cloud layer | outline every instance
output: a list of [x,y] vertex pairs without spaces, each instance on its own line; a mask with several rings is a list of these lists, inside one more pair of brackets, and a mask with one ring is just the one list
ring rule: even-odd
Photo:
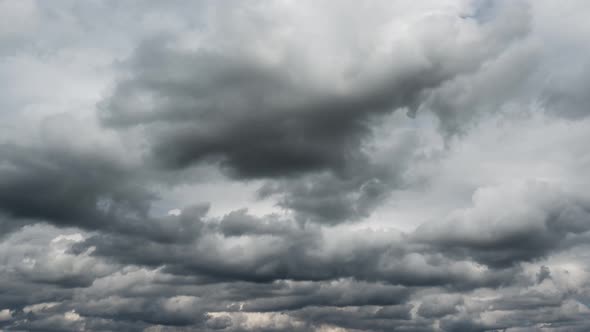
[[64,0],[55,2],[1,0],[0,5],[0,197],[0,330],[15,331],[506,331],[585,331],[590,330],[590,196],[587,192],[590,130],[586,39],[590,26],[582,13],[590,9],[583,0],[560,5],[550,1],[318,1],[82,2]]

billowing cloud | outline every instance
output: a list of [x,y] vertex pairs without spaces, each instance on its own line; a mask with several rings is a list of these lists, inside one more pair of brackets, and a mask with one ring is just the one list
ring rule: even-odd
[[410,331],[439,332],[482,331],[588,331],[590,327],[590,202],[588,97],[585,88],[588,83],[586,2],[477,0],[413,1],[243,1],[52,2],[0,0],[0,183],[0,331]]

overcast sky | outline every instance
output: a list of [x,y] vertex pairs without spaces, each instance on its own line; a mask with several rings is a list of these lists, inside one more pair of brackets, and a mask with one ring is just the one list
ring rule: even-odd
[[232,1],[0,0],[0,331],[285,331],[308,332],[382,331],[413,332],[590,332],[590,38],[590,2],[583,0],[388,0],[378,1],[256,0]]

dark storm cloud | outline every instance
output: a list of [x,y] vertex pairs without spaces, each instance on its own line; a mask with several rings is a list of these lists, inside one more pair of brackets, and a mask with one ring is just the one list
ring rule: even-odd
[[396,161],[384,160],[369,160],[365,163],[358,163],[349,167],[345,174],[335,174],[331,172],[322,172],[292,179],[283,179],[275,181],[269,181],[259,189],[258,194],[261,199],[274,198],[278,201],[277,205],[296,212],[296,219],[301,222],[313,221],[328,224],[335,224],[350,221],[356,221],[369,216],[376,206],[388,197],[392,188],[402,186],[404,173],[413,159],[412,150],[416,143],[414,137],[401,137],[397,145],[388,152],[395,154]]
[[[232,40],[231,44],[203,45],[196,50],[179,47],[179,37],[168,35],[145,41],[123,65],[124,72],[110,95],[99,104],[99,118],[109,128],[139,130],[146,135],[149,149],[145,160],[154,166],[173,171],[204,163],[219,165],[231,178],[244,179],[259,178],[279,180],[261,188],[261,197],[279,196],[278,205],[296,212],[300,221],[338,223],[366,218],[399,182],[399,174],[407,168],[411,147],[400,149],[387,163],[374,161],[367,152],[366,145],[378,121],[400,108],[412,113],[424,105],[433,105],[434,92],[448,83],[477,70],[487,61],[492,61],[527,32],[528,22],[526,7],[500,8],[493,21],[479,22],[470,18],[444,17],[439,31],[433,32],[448,43],[433,42],[430,36],[419,35],[415,42],[420,48],[420,57],[410,56],[412,49],[389,49],[382,55],[377,42],[370,44],[377,56],[367,61],[354,46],[335,45],[335,50],[319,53],[295,46],[302,41],[288,40],[272,47],[276,58],[261,57],[260,51],[232,34],[242,34],[239,26],[231,26],[223,37]],[[270,20],[251,27],[264,48],[272,45],[273,36],[268,32],[285,28],[300,30],[302,26]],[[324,75],[315,73],[326,69],[314,63],[340,57],[349,59],[347,64],[335,67]],[[475,29],[476,40],[464,41],[442,32]],[[518,19],[518,23],[503,24],[509,18]],[[450,116],[442,112],[437,112],[442,117]]]
[[[207,316],[208,311],[260,311],[295,310],[311,306],[362,306],[369,305],[386,306],[407,301],[410,291],[404,287],[344,280],[321,283],[309,282],[278,281],[271,284],[227,283],[211,280],[203,284],[195,280],[186,280],[154,271],[132,268],[125,269],[93,258],[87,254],[71,255],[60,250],[77,242],[76,235],[55,240],[56,229],[47,229],[45,225],[27,228],[10,236],[4,252],[10,259],[5,266],[20,269],[33,269],[24,274],[11,274],[4,270],[0,271],[2,277],[0,307],[10,309],[13,315],[7,327],[31,330],[77,330],[85,326],[89,329],[124,327],[130,330],[139,330],[152,324],[171,326],[188,326],[201,331],[205,326],[216,326],[222,323]],[[79,275],[92,275],[97,279],[90,285],[72,285],[65,290],[56,282],[37,283],[37,276],[55,273],[67,274],[68,268]],[[23,243],[22,239],[33,235],[42,232],[36,245]],[[393,315],[394,311],[383,309],[381,315]],[[48,262],[29,266],[33,261]],[[12,294],[17,301],[11,300]]]
[[[0,141],[0,329],[11,331],[299,331],[303,332],[364,331],[448,332],[475,331],[588,331],[590,298],[587,254],[590,235],[590,201],[587,194],[586,116],[585,20],[574,16],[586,8],[581,2],[555,5],[543,1],[403,2],[198,2],[62,2],[63,7],[25,0],[0,2],[0,62],[0,83],[3,87]],[[183,185],[201,187],[209,169],[221,170],[222,202],[206,203],[214,196],[205,184],[196,192],[182,192]],[[278,207],[268,214],[250,201],[233,202],[233,184],[256,184],[249,194]],[[488,129],[519,132],[503,140],[485,137]],[[390,206],[375,219],[358,223],[386,201]],[[470,143],[490,154],[487,160],[460,143]],[[407,217],[415,222],[404,232],[393,229]],[[555,16],[572,17],[577,34]],[[519,120],[501,115],[517,107]],[[399,112],[417,117],[403,124]],[[496,148],[501,144],[515,146],[515,150]],[[408,214],[407,201],[418,206]],[[514,121],[516,129],[498,122]]]
[[[11,259],[7,266],[27,266],[21,255],[37,261],[48,259],[48,263],[8,283],[0,283],[4,288],[0,306],[12,310],[12,319],[2,324],[12,329],[74,331],[84,327],[90,330],[113,329],[140,330],[154,325],[165,326],[172,331],[224,328],[228,331],[247,331],[253,328],[243,316],[250,313],[261,315],[282,315],[283,322],[268,323],[255,330],[283,331],[290,330],[313,331],[324,325],[353,329],[376,331],[387,331],[395,327],[399,331],[437,331],[432,328],[433,320],[439,318],[446,331],[479,327],[483,330],[513,326],[530,326],[536,322],[562,324],[571,328],[584,317],[573,305],[571,292],[545,294],[534,289],[516,294],[512,291],[514,283],[507,280],[497,289],[496,298],[477,304],[463,300],[459,295],[420,295],[419,290],[426,290],[437,283],[415,287],[394,286],[401,280],[384,280],[376,283],[374,277],[364,282],[354,280],[368,275],[364,273],[348,279],[334,277],[323,281],[296,281],[286,276],[279,277],[288,279],[254,283],[225,279],[223,272],[202,280],[193,277],[207,271],[193,271],[185,277],[165,273],[166,269],[141,269],[129,263],[125,269],[111,263],[114,256],[104,260],[91,251],[101,252],[100,246],[84,253],[76,254],[61,249],[81,243],[74,235],[58,241],[52,239],[58,230],[35,225],[11,236],[5,252]],[[86,268],[71,270],[95,276],[95,281],[90,285],[64,289],[56,283],[35,281],[36,275],[47,274],[54,264],[63,264],[66,260],[81,267],[92,266],[94,270]],[[480,313],[513,312],[493,324],[480,321]],[[463,270],[462,275],[453,277],[460,293],[469,296],[470,290],[465,289],[467,271]],[[176,260],[173,253],[185,251],[188,247],[181,249],[169,243],[165,245],[171,250],[162,253],[170,264]],[[45,232],[34,250],[21,239],[32,236],[34,232]],[[381,265],[393,264],[396,270],[411,268],[401,261],[387,262],[380,257]],[[344,267],[354,263],[347,260],[334,263],[323,260],[323,264]],[[412,263],[410,275],[419,276],[420,264],[416,261]],[[153,256],[149,242],[143,241],[144,257]],[[192,253],[181,260],[201,259],[206,253]],[[536,287],[537,276],[532,273],[530,285],[517,287]],[[17,294],[19,288],[22,294],[16,296],[18,302],[11,301],[7,294]],[[226,253],[222,256],[208,258],[228,261],[230,256]],[[254,248],[247,246],[240,248],[241,252],[252,253]],[[434,268],[441,270],[453,262],[447,261]],[[395,275],[399,271],[387,270],[384,277]],[[236,261],[246,258],[233,250]],[[208,316],[210,312],[226,312],[220,316]],[[341,246],[338,251],[343,251],[350,255],[350,249]],[[403,282],[414,285],[416,281],[406,278]],[[3,280],[8,280],[6,272],[0,271]],[[32,288],[36,297],[26,297]],[[298,268],[309,269],[302,261]],[[224,251],[222,246],[208,251]],[[422,302],[415,308],[411,300]],[[284,253],[278,252],[278,256],[288,259]],[[48,240],[52,251],[46,252]],[[478,284],[474,289],[492,284]],[[256,236],[269,233],[256,231]],[[217,238],[218,246],[225,240]],[[315,256],[327,256],[320,251]],[[360,271],[368,268],[356,265]],[[229,238],[236,239],[236,232]],[[453,273],[447,269],[443,274]]]
[[[184,238],[182,230],[167,241],[146,241],[146,237],[109,234],[95,235],[76,245],[78,253],[94,247],[93,255],[109,257],[124,264],[140,264],[153,267],[164,266],[166,271],[182,275],[198,274],[220,279],[265,282],[281,279],[304,280],[326,280],[351,277],[359,280],[376,281],[413,286],[446,286],[454,288],[494,287],[515,282],[519,263],[540,259],[562,246],[568,246],[567,234],[583,233],[588,230],[588,218],[585,201],[543,184],[528,183],[511,187],[489,188],[476,195],[474,207],[453,215],[445,221],[427,223],[408,236],[402,233],[391,232],[384,235],[369,231],[358,232],[364,240],[355,239],[350,232],[336,232],[320,226],[302,225],[274,216],[257,218],[242,210],[231,213],[218,221],[199,221],[200,215],[182,214],[176,217],[170,216],[168,223],[177,225],[174,219],[186,220],[186,224],[197,223],[201,232],[192,232],[194,239]],[[490,216],[480,212],[495,208],[502,205],[504,210],[496,216],[500,219],[486,226],[477,223],[488,223]],[[494,227],[491,231],[481,234],[478,227]],[[473,265],[473,261],[486,266],[484,271]],[[342,242],[336,251],[334,241]],[[453,228],[448,226],[447,221],[453,223]]]
[[3,166],[0,170],[0,211],[3,215],[0,220],[0,225],[6,230],[14,229],[32,222],[45,222],[59,226],[73,226],[88,230],[133,234],[161,242],[187,241],[197,237],[202,226],[200,220],[208,211],[208,204],[198,204],[186,208],[182,218],[158,217],[150,215],[150,207],[157,197],[153,191],[148,189],[150,180],[145,177],[144,170],[119,162],[107,156],[88,151],[73,151],[56,146],[46,145],[42,147],[25,147],[14,145],[1,145],[0,150]]
[[[365,157],[359,149],[363,140],[370,132],[369,120],[402,108],[414,111],[422,104],[427,93],[447,81],[476,69],[485,61],[502,52],[511,41],[526,32],[527,19],[511,12],[511,7],[507,15],[498,15],[500,19],[478,24],[479,41],[464,42],[446,34],[448,44],[432,45],[420,40],[426,62],[407,57],[403,51],[390,50],[381,60],[379,73],[373,73],[369,62],[366,69],[361,65],[365,59],[350,50],[355,47],[334,50],[353,57],[351,65],[337,69],[337,74],[327,78],[315,78],[313,61],[338,54],[316,54],[300,49],[292,49],[293,45],[278,45],[279,59],[271,61],[258,57],[242,40],[228,48],[204,46],[195,51],[178,49],[172,41],[160,38],[143,43],[128,62],[128,73],[116,86],[111,96],[102,102],[100,115],[104,124],[111,127],[131,127],[142,124],[151,130],[151,158],[166,168],[175,169],[206,161],[217,162],[234,177],[245,178],[291,176],[314,171],[328,170],[344,173],[350,165],[362,161]],[[258,27],[261,39],[270,38],[263,29],[283,28],[266,23]],[[456,17],[443,24],[470,25]],[[518,22],[502,26],[508,18],[519,18]],[[239,29],[227,32],[239,33]]]
[[[345,234],[330,233],[330,239],[322,235],[322,228],[302,225],[273,216],[260,220],[243,211],[236,211],[217,221],[208,221],[194,242],[174,241],[154,242],[139,235],[135,237],[107,235],[92,236],[87,240],[73,244],[77,256],[90,247],[89,257],[103,257],[128,265],[147,265],[155,268],[165,266],[162,271],[186,276],[205,275],[203,286],[197,286],[200,282],[173,278],[150,279],[127,281],[138,287],[100,291],[101,284],[109,288],[118,287],[115,280],[96,283],[84,295],[98,298],[89,304],[75,304],[76,312],[84,317],[116,322],[139,321],[143,324],[186,325],[198,329],[226,326],[231,331],[247,331],[236,318],[206,318],[207,311],[266,312],[286,311],[290,317],[306,321],[308,325],[301,331],[313,331],[315,327],[327,324],[347,328],[386,331],[397,325],[399,331],[431,331],[432,317],[447,317],[441,322],[447,331],[499,328],[507,326],[529,326],[530,322],[509,317],[501,323],[491,325],[480,322],[474,317],[462,317],[457,307],[465,304],[457,297],[425,298],[416,313],[422,318],[409,316],[407,302],[413,290],[391,284],[425,287],[440,286],[466,291],[483,287],[507,287],[518,282],[519,270],[491,270],[481,273],[450,256],[432,254],[420,246],[410,251],[412,244],[395,233],[382,237],[370,232],[356,233],[362,241]],[[551,308],[560,308],[570,295],[545,296],[531,292],[520,296],[506,295],[478,310],[526,312],[532,310],[543,310],[556,318],[547,319],[527,313],[533,321],[546,322],[559,320]],[[188,210],[184,216],[170,216],[179,219],[202,219],[202,209],[196,214]],[[571,323],[581,319],[573,314],[560,319]],[[302,328],[297,325],[283,325],[275,331]],[[171,311],[175,303],[187,311]],[[531,276],[530,285],[537,284],[537,274]],[[339,279],[347,277],[367,282],[355,282]],[[285,283],[281,279],[306,281]],[[239,241],[240,245],[233,248],[231,241]],[[545,199],[544,206],[555,206]],[[199,298],[208,298],[206,305]],[[537,204],[538,195],[531,204]],[[177,299],[174,294],[184,294]]]
[[26,147],[5,144],[0,146],[0,153],[2,157],[0,173],[0,211],[6,215],[4,222],[9,223],[13,220],[27,220],[44,221],[63,226],[77,226],[89,229],[107,229],[112,227],[115,220],[123,215],[136,216],[144,216],[152,195],[133,181],[133,174],[121,165],[105,157],[91,153],[86,154],[50,146],[42,147]]
[[[353,152],[359,149],[360,136],[366,134],[368,118],[372,113],[408,105],[425,88],[434,86],[445,74],[413,72],[399,82],[383,82],[386,87],[355,98],[346,96],[315,97],[313,91],[303,91],[296,83],[300,78],[283,77],[284,67],[258,69],[256,63],[243,62],[247,59],[225,59],[227,55],[190,54],[186,55],[167,50],[158,45],[151,45],[138,49],[138,58],[149,57],[150,61],[138,61],[138,79],[121,85],[106,107],[107,112],[106,124],[132,124],[154,121],[173,122],[170,129],[157,138],[154,145],[153,157],[168,167],[179,168],[199,161],[221,159],[221,165],[239,177],[267,177],[290,175],[317,170],[334,169],[341,171],[352,160],[360,157]],[[138,98],[142,95],[163,100],[166,104],[157,106],[157,111],[148,115],[156,119],[128,119],[131,106],[126,99]],[[173,72],[182,71],[186,81],[174,82]],[[118,104],[124,104],[127,108],[118,108]]]
[[515,268],[479,270],[468,260],[459,260],[434,252],[434,248],[416,246],[407,240],[405,235],[395,232],[381,234],[371,231],[338,233],[325,228],[311,225],[303,226],[271,216],[269,220],[259,220],[241,211],[227,215],[215,226],[216,222],[208,222],[200,234],[192,233],[194,238],[187,242],[182,240],[157,242],[141,236],[132,237],[121,234],[102,234],[94,235],[74,246],[74,253],[84,252],[92,247],[92,256],[106,257],[122,264],[144,265],[154,268],[163,266],[166,272],[179,275],[201,275],[216,280],[230,280],[266,283],[281,279],[318,281],[345,278],[374,282],[374,281],[411,286],[443,286],[464,288],[495,287],[512,282],[519,270]]

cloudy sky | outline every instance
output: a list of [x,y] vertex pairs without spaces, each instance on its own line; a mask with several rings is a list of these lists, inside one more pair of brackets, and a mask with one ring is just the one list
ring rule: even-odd
[[590,10],[587,0],[401,0],[391,1],[243,0],[178,1],[134,0],[0,0],[0,331],[282,331],[311,332],[379,331],[418,332],[534,331],[590,332]]

